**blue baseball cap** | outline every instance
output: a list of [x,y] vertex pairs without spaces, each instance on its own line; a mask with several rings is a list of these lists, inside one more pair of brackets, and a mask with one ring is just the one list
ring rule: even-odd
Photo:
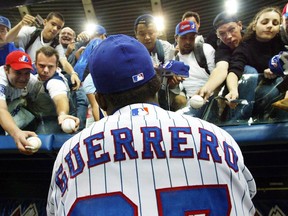
[[281,51],[280,53],[272,57],[269,62],[269,67],[271,71],[272,72],[277,75],[280,76],[288,75],[288,63],[287,65],[288,59],[288,52],[286,51]]
[[189,71],[190,67],[182,62],[174,60],[171,60],[164,64],[162,68],[164,69],[164,76],[175,75],[187,78],[189,77]]
[[2,25],[6,27],[10,30],[11,28],[11,24],[8,18],[4,17],[5,16],[0,16],[0,25]]
[[177,24],[176,28],[175,29],[175,35],[182,36],[189,33],[197,33],[196,24],[192,21],[186,20],[184,21],[183,21]]
[[103,26],[99,25],[96,25],[95,28],[95,33],[99,35],[101,35],[105,34],[106,35],[107,34],[106,30]]
[[111,35],[97,46],[93,51],[89,59],[89,69],[95,86],[97,90],[97,92],[106,94],[126,91],[142,85],[146,83],[156,75],[150,55],[145,46],[134,38],[123,34],[116,35]]

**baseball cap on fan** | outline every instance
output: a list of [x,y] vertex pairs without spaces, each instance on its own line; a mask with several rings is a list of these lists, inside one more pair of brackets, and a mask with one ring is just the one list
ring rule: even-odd
[[288,63],[287,65],[288,59],[288,52],[286,51],[281,51],[280,53],[272,57],[269,62],[269,67],[272,72],[278,76],[281,76],[288,75]]
[[178,23],[175,29],[175,35],[182,36],[189,33],[197,33],[196,24],[192,21],[191,21],[185,20],[187,21],[183,21],[179,23]]
[[174,60],[170,60],[161,67],[162,68],[164,69],[163,74],[165,76],[174,75],[175,73],[175,75],[187,78],[189,77],[189,71],[190,67],[182,62]]
[[134,29],[136,29],[138,24],[142,24],[149,25],[150,23],[154,23],[155,21],[154,17],[152,15],[148,14],[142,14],[144,15],[140,15],[139,18],[138,16],[134,23]]
[[288,16],[288,2],[284,7],[282,13],[282,17],[283,15],[286,19]]
[[216,29],[222,25],[228,23],[233,22],[237,22],[239,21],[237,17],[236,16],[232,14],[228,14],[227,12],[222,12],[218,14],[215,18],[213,22],[213,25],[215,29]]
[[106,35],[107,34],[106,30],[103,26],[99,25],[96,25],[95,28],[95,33],[99,35],[101,35],[105,34]]
[[30,56],[26,53],[25,52],[16,50],[8,54],[6,58],[6,63],[4,64],[8,65],[15,70],[28,69],[29,69],[33,70],[32,63]]
[[97,90],[97,92],[105,94],[123,92],[143,85],[156,76],[150,56],[145,46],[134,38],[123,34],[119,34],[117,35],[111,35],[100,43],[93,51],[89,59],[89,69],[95,86]]
[[0,25],[2,25],[6,27],[10,30],[11,28],[11,24],[8,18],[4,17],[5,16],[0,16]]

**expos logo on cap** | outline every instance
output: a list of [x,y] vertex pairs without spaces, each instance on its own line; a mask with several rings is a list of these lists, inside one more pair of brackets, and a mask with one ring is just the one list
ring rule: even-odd
[[32,62],[30,56],[26,53],[22,51],[18,50],[17,50],[8,54],[6,58],[6,65],[10,65],[14,70],[29,69],[33,69],[32,64]]
[[168,69],[170,69],[173,65],[173,61],[170,61],[166,62],[163,66],[163,68]]
[[192,21],[185,20],[187,21],[183,21],[177,24],[179,25],[176,26],[175,33],[175,34],[180,36],[190,33],[197,33],[196,24]]
[[281,76],[288,75],[288,52],[286,51],[281,51],[280,53],[272,57],[269,62],[269,67],[271,71],[272,72],[278,76]]
[[28,63],[29,61],[28,57],[25,55],[23,55],[23,56],[19,58],[19,62],[24,62]]
[[164,71],[163,72],[165,76],[169,76],[169,74],[171,75],[175,75],[183,77],[189,77],[189,71],[190,67],[182,62],[174,60],[170,60],[165,64],[163,66]]

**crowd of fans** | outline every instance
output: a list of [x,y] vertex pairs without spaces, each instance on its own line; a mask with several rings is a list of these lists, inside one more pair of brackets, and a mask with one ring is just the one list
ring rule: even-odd
[[[142,14],[135,21],[134,26],[135,38],[145,46],[149,52],[155,69],[158,73],[162,83],[158,96],[160,106],[166,109],[198,117],[211,122],[219,124],[227,122],[231,124],[250,121],[270,121],[274,119],[282,120],[287,117],[288,101],[287,81],[285,71],[285,58],[280,57],[269,66],[269,61],[281,52],[285,54],[288,35],[288,13],[286,5],[282,12],[277,7],[268,7],[259,11],[247,27],[243,26],[240,18],[223,12],[216,16],[213,23],[214,30],[205,38],[200,33],[200,17],[198,13],[191,11],[185,12],[175,28],[175,44],[158,38],[157,27],[152,14]],[[41,24],[38,18],[28,14],[16,25],[12,28],[10,22],[6,17],[0,16],[0,91],[0,131],[2,135],[8,134],[12,136],[20,152],[30,154],[25,148],[27,144],[26,138],[38,134],[62,133],[61,124],[67,118],[73,119],[76,123],[75,132],[85,129],[87,110],[91,106],[94,120],[97,121],[107,114],[99,108],[94,96],[96,89],[89,73],[88,60],[94,48],[107,38],[107,32],[103,26],[95,25],[94,34],[83,32],[77,35],[73,29],[65,26],[65,20],[61,13],[51,11]],[[195,94],[202,97],[205,105],[196,109],[189,105]],[[174,67],[169,67],[176,61],[185,63]],[[275,73],[276,69],[283,73]],[[182,76],[181,71],[187,74]]]

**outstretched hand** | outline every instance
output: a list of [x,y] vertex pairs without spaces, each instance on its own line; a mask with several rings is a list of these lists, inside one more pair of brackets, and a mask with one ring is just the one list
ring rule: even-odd
[[74,131],[75,133],[78,129],[80,125],[80,119],[74,116],[65,114],[62,114],[58,116],[58,124],[61,125],[62,125],[63,121],[66,119],[71,119],[75,121],[75,127]]
[[78,90],[80,88],[81,82],[78,76],[78,74],[74,73],[72,73],[70,79],[71,79],[72,87],[73,85],[72,90]]
[[11,135],[13,138],[19,151],[24,154],[29,155],[30,155],[34,153],[24,147],[27,146],[29,145],[29,142],[27,140],[28,137],[32,136],[36,136],[38,135],[34,132],[30,131],[24,131],[20,130],[15,133],[16,134]]
[[200,96],[206,101],[208,101],[209,97],[210,98],[213,93],[213,91],[212,91],[204,85],[204,86],[197,90],[196,93],[196,94]]

